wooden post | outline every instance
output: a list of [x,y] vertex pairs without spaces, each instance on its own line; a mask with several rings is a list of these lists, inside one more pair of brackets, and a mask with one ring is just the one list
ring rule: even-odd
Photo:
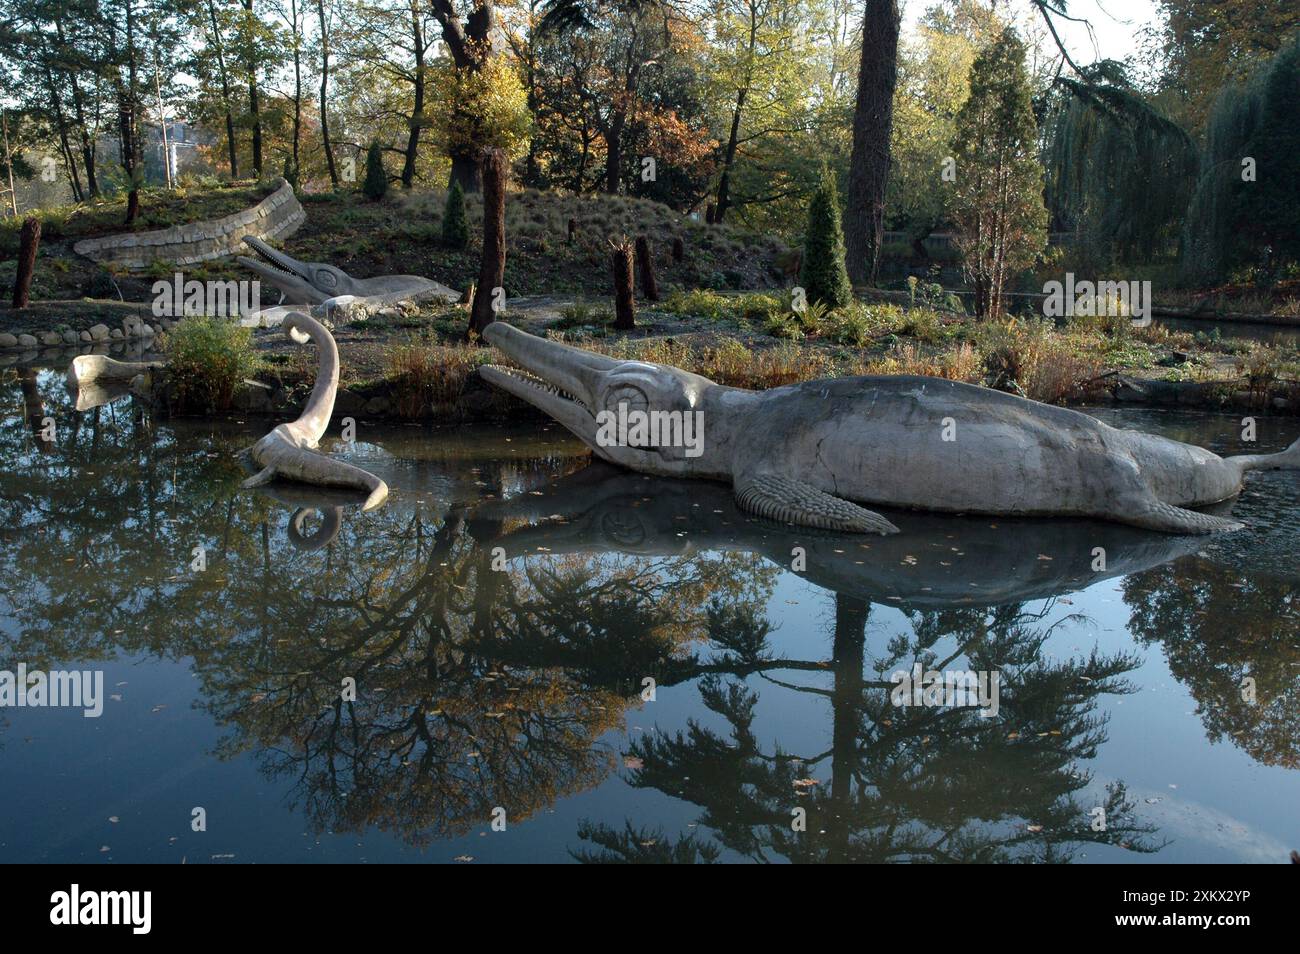
[[625,241],[614,245],[611,260],[615,293],[615,309],[616,315],[614,327],[619,330],[631,330],[635,328],[635,307],[633,289],[633,250],[631,244]]
[[643,296],[649,301],[658,301],[660,297],[654,272],[654,267],[647,238],[643,235],[636,239],[635,249],[637,264]]
[[680,264],[684,259],[684,240],[679,236],[674,238],[672,249],[672,258],[675,264]]
[[471,316],[467,337],[479,334],[495,319],[494,305],[497,298],[496,289],[503,286],[506,253],[505,236],[505,195],[509,163],[502,149],[489,149],[484,152],[480,164],[483,204],[483,241],[479,279],[471,307]]
[[29,305],[31,283],[40,239],[41,227],[39,220],[34,217],[29,217],[23,223],[20,235],[20,246],[12,302],[13,308],[25,308]]

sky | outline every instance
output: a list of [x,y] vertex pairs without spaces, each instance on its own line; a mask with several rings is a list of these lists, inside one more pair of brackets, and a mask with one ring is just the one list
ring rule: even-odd
[[[1104,58],[1122,60],[1135,52],[1139,44],[1139,31],[1145,26],[1159,22],[1156,0],[1067,0],[1065,6],[1071,16],[1089,21],[1092,27],[1092,38],[1084,25],[1054,17],[1054,21],[1073,59],[1082,65]],[[1011,10],[1017,23],[1031,23],[1036,27],[1041,21],[1041,16],[1027,0],[998,0],[998,7]],[[905,0],[904,20],[907,25],[914,25],[935,0]]]

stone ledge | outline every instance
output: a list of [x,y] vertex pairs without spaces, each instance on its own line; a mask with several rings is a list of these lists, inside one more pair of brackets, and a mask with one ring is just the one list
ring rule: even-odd
[[216,220],[179,225],[149,232],[121,234],[82,240],[74,245],[74,251],[97,262],[139,270],[159,261],[188,265],[236,254],[241,251],[243,238],[250,235],[262,239],[282,238],[292,233],[305,221],[306,215],[287,180],[280,178],[276,189],[255,206]]

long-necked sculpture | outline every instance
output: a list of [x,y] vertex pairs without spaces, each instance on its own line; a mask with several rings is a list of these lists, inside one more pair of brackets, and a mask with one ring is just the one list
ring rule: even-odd
[[368,495],[361,509],[369,510],[383,502],[389,492],[385,482],[369,472],[318,453],[316,448],[330,421],[339,381],[339,355],[333,337],[317,320],[300,313],[292,313],[282,322],[287,334],[298,343],[314,342],[319,358],[318,374],[311,394],[301,416],[295,421],[279,425],[245,452],[261,470],[243,483],[246,488],[261,486],[278,477],[321,486],[365,490]]
[[[1229,500],[1240,491],[1245,473],[1259,469],[1300,469],[1300,440],[1279,454],[1222,458],[1201,448],[1141,432],[1113,428],[1086,414],[963,383],[919,376],[871,376],[816,380],[759,392],[719,385],[702,376],[664,365],[614,359],[534,336],[498,321],[485,328],[484,338],[525,370],[488,365],[481,370],[487,380],[549,414],[607,461],[649,474],[730,481],[742,509],[780,522],[843,531],[896,533],[896,525],[862,504],[955,513],[1003,515],[1066,515],[1104,519],[1170,533],[1205,533],[1241,529],[1238,521],[1189,509]],[[627,420],[632,413],[690,415],[702,428],[698,449],[675,443],[638,444],[631,428],[618,440],[608,440],[610,419]]]

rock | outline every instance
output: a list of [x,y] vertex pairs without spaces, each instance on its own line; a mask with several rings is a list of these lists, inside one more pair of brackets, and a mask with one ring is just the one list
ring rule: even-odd
[[387,398],[380,396],[372,398],[366,402],[364,409],[364,413],[374,415],[382,415],[388,413],[391,405]]
[[1291,406],[1291,402],[1286,397],[1274,397],[1271,402],[1273,407],[1278,410],[1286,410]]
[[64,343],[62,335],[57,332],[50,331],[41,334],[41,343],[47,346],[56,347]]
[[103,341],[108,339],[110,335],[110,330],[107,325],[101,323],[93,326],[89,329],[89,333],[92,340],[97,341]]
[[124,334],[121,328],[113,328],[110,333],[110,337],[115,340],[118,340],[124,338]]
[[162,335],[164,328],[159,324],[155,324],[151,326],[152,332],[156,335]]
[[64,343],[75,345],[80,341],[78,331],[72,330],[65,330],[62,335]]
[[1141,402],[1146,400],[1147,394],[1144,387],[1131,379],[1119,377],[1116,384],[1114,394],[1116,400],[1126,402]]
[[273,392],[271,387],[260,382],[244,380],[232,396],[236,408],[247,411],[264,410],[270,406]]
[[9,332],[0,333],[0,348],[13,348],[17,347],[19,343],[17,337]]
[[18,335],[18,342],[20,346],[28,349],[37,347],[39,345],[39,341],[32,335],[26,333]]
[[93,340],[89,331],[82,331],[79,336],[81,341],[87,343]]
[[342,389],[337,392],[334,408],[335,416],[354,416],[364,411],[367,401],[363,396],[346,389]]

